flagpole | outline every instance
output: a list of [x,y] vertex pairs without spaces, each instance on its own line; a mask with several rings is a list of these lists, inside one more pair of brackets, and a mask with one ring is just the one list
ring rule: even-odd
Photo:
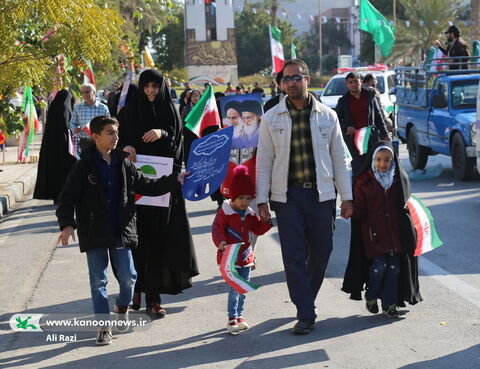
[[319,19],[319,73],[321,77],[322,75],[322,56],[323,52],[322,47],[322,25],[321,6],[321,1],[319,0],[318,4],[319,14],[318,21]]

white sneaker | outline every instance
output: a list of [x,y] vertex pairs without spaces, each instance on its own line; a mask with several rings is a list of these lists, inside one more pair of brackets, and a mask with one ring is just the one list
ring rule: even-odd
[[242,317],[238,317],[240,318],[237,318],[237,323],[240,330],[245,330],[249,329],[249,325]]
[[240,328],[237,322],[237,319],[232,319],[231,321],[230,319],[227,325],[227,330],[229,334],[235,335],[239,333],[240,332]]

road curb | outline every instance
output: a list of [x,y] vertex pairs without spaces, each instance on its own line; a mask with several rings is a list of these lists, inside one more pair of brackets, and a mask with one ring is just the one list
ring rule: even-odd
[[32,173],[22,175],[12,181],[6,183],[0,184],[0,218],[8,214],[17,201],[21,201],[27,195],[33,191],[35,185],[37,173],[37,169],[36,168],[30,172]]

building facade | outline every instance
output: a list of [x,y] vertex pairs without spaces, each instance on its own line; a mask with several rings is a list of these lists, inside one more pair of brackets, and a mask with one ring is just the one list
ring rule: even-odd
[[233,0],[185,0],[185,24],[186,46],[185,65],[189,76],[190,82],[198,84],[209,82],[216,84],[225,84],[229,82],[236,84],[238,80],[238,73],[235,38]]

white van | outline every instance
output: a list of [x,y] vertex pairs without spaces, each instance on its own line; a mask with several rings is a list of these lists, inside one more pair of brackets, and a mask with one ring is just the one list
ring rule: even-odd
[[335,108],[339,99],[346,91],[345,79],[347,74],[351,72],[358,72],[362,77],[369,73],[373,74],[377,80],[377,88],[380,93],[380,97],[386,111],[392,120],[393,114],[392,115],[395,98],[393,87],[394,87],[395,73],[394,71],[382,66],[383,67],[369,67],[347,68],[339,68],[337,74],[330,79],[325,88],[321,94],[321,99],[323,103],[333,109]]

